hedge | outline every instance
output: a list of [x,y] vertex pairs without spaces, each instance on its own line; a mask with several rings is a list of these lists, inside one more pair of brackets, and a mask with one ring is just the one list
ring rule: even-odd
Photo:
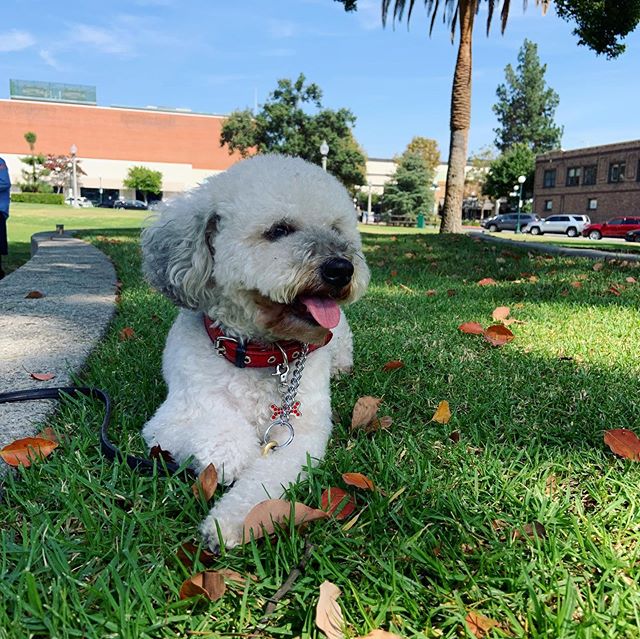
[[14,202],[32,203],[47,204],[64,204],[64,194],[48,193],[35,193],[27,192],[25,193],[11,193],[11,201]]

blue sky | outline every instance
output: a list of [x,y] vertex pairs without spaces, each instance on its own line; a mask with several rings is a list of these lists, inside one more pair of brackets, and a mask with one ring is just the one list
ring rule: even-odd
[[[390,157],[401,152],[414,135],[437,139],[444,159],[447,155],[450,89],[456,51],[446,26],[438,22],[430,39],[423,11],[416,11],[409,31],[404,24],[383,29],[380,20],[380,0],[359,0],[359,12],[347,14],[334,0],[115,0],[106,3],[90,0],[13,0],[3,4],[0,26],[0,97],[9,97],[9,78],[97,85],[98,105],[169,106],[222,114],[263,101],[279,79],[303,73],[322,88],[325,107],[348,107],[357,117],[355,135],[370,157]],[[541,60],[547,64],[547,82],[561,95],[556,120],[565,127],[563,145],[566,149],[638,138],[640,30],[627,38],[627,52],[611,62],[578,45],[569,25],[550,13],[543,18],[532,0],[525,14],[517,0],[513,0],[512,15],[504,37],[495,26],[487,39],[482,14],[478,20],[474,43],[474,76],[470,152],[493,142],[496,122],[491,108],[507,62],[515,65],[517,52],[526,36],[538,44]]]

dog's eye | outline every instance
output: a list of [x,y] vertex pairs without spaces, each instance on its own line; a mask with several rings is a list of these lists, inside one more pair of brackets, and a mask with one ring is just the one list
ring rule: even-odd
[[281,238],[289,235],[295,231],[295,229],[292,225],[285,222],[281,222],[274,225],[263,234],[265,238],[271,241],[275,241]]

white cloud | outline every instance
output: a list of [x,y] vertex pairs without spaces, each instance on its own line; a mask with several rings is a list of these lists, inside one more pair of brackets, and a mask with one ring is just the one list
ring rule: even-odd
[[294,37],[299,31],[298,27],[292,22],[288,21],[271,19],[268,23],[269,34],[274,38],[278,39]]
[[23,50],[33,45],[36,41],[34,37],[28,32],[15,29],[7,32],[0,33],[0,52],[7,52]]
[[63,70],[64,68],[53,55],[50,50],[46,49],[40,49],[38,53],[41,59],[49,66],[57,70]]
[[69,39],[78,43],[85,44],[105,53],[121,55],[132,54],[132,46],[127,40],[125,34],[116,30],[111,30],[86,24],[78,23],[71,26],[71,31],[69,35]]

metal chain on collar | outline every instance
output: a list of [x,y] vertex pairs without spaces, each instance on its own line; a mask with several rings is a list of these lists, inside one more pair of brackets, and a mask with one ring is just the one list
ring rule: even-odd
[[[293,440],[295,433],[290,420],[291,414],[299,415],[295,401],[307,357],[309,346],[305,342],[302,346],[300,355],[296,360],[291,379],[288,384],[286,380],[289,372],[288,361],[283,350],[284,363],[277,366],[274,375],[280,375],[280,391],[283,403],[278,408],[278,416],[267,428],[263,436],[262,444],[263,454],[267,454],[269,451],[288,446]],[[269,437],[271,430],[275,427],[282,427],[288,431],[288,439],[281,444]]]

